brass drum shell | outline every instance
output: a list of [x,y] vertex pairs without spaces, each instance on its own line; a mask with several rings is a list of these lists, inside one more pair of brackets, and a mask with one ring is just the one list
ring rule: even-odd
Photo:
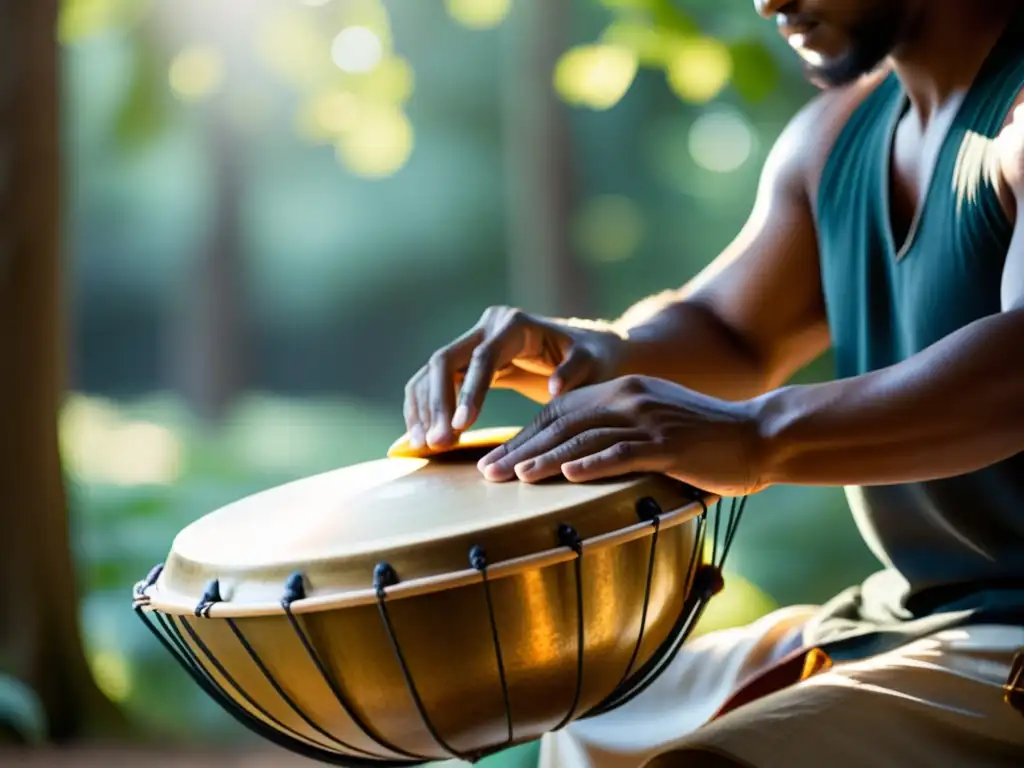
[[[284,729],[324,749],[363,758],[366,751],[381,759],[401,760],[403,755],[385,749],[386,744],[428,760],[452,757],[433,739],[412,697],[376,603],[296,615],[349,709],[372,733],[365,732],[338,702],[284,614],[235,618],[231,621],[267,670],[260,671],[226,619],[180,616],[171,620],[186,623],[206,648],[202,650],[187,630],[182,633],[194,656],[237,705],[276,728]],[[488,750],[508,740],[508,726],[483,582],[386,601],[389,617],[411,677],[431,725],[448,745],[463,755]],[[515,742],[532,741],[559,724],[572,707],[577,681],[576,563],[570,559],[489,580]],[[646,535],[619,545],[586,551],[581,559],[584,652],[577,716],[607,697],[626,675],[640,632],[653,535]],[[659,532],[642,644],[630,671],[635,671],[665,641],[690,589],[686,577],[697,542],[696,518]],[[274,688],[272,678],[292,704]]]

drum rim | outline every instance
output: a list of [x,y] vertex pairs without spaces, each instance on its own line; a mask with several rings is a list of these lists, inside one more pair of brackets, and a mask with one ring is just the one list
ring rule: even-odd
[[[469,568],[442,574],[415,577],[384,588],[386,600],[404,599],[480,583],[485,579],[489,581],[514,576],[526,571],[572,561],[578,554],[565,546],[552,548],[528,555],[488,564],[485,575],[478,570]],[[311,613],[378,604],[379,596],[373,587],[359,590],[302,598],[289,603],[288,611],[294,614]],[[144,601],[144,610],[179,616],[194,616],[196,611],[195,599],[176,594],[160,595],[161,576],[155,583],[137,588],[136,595]],[[210,618],[251,618],[286,615],[282,602],[237,603],[223,601],[208,605],[204,615]],[[597,551],[641,539],[653,535],[655,527],[652,521],[640,521],[629,526],[581,540],[582,552]],[[691,521],[719,500],[718,495],[701,493],[699,497],[658,515],[658,530],[664,531]],[[286,586],[282,581],[282,597]]]

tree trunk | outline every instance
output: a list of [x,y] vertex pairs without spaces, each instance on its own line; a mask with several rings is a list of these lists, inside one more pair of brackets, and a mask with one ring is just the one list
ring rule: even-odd
[[205,421],[217,422],[225,415],[243,384],[244,343],[243,296],[240,231],[240,203],[243,154],[239,145],[240,137],[235,134],[222,106],[225,100],[221,95],[211,109],[204,130],[209,161],[213,167],[214,196],[208,235],[193,264],[185,295],[179,297],[173,328],[174,377],[190,409]]
[[80,735],[86,722],[114,710],[95,686],[84,656],[77,619],[78,596],[73,570],[57,431],[57,415],[62,393],[64,356],[59,260],[60,246],[58,88],[59,55],[56,40],[57,0],[0,0],[0,366],[0,423],[4,436],[0,450],[0,675],[9,674],[34,691],[46,713],[48,737],[59,742]]
[[508,214],[508,254],[510,303],[541,314],[587,316],[589,302],[581,269],[574,259],[570,231],[573,196],[573,168],[566,106],[556,96],[552,83],[554,67],[564,48],[571,3],[548,0],[524,0],[516,3],[507,22],[511,26],[503,87],[505,98],[504,112]]

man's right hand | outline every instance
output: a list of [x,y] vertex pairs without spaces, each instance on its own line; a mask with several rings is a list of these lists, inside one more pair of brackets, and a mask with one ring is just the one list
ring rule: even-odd
[[616,376],[625,341],[609,326],[581,321],[568,321],[532,316],[514,308],[493,307],[486,310],[473,328],[432,355],[428,363],[408,381],[405,391],[404,415],[412,447],[445,448],[455,443],[457,435],[476,422],[488,390],[493,387],[514,390],[540,403],[545,403],[552,397],[575,388],[608,380]]

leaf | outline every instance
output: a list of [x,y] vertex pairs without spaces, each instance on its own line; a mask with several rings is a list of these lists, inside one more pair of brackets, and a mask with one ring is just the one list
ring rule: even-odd
[[732,83],[741,97],[750,102],[757,103],[765,99],[779,86],[780,72],[774,57],[764,44],[754,38],[729,43],[728,48],[733,62]]
[[691,16],[682,11],[674,4],[673,0],[600,0],[601,4],[606,8],[623,16],[634,15],[638,13],[645,15],[661,30],[674,32],[685,35],[696,34],[700,29]]
[[119,145],[126,149],[135,149],[151,141],[163,131],[169,121],[168,95],[164,87],[166,68],[147,41],[133,36],[131,76],[126,96],[119,109],[115,120],[114,135]]

